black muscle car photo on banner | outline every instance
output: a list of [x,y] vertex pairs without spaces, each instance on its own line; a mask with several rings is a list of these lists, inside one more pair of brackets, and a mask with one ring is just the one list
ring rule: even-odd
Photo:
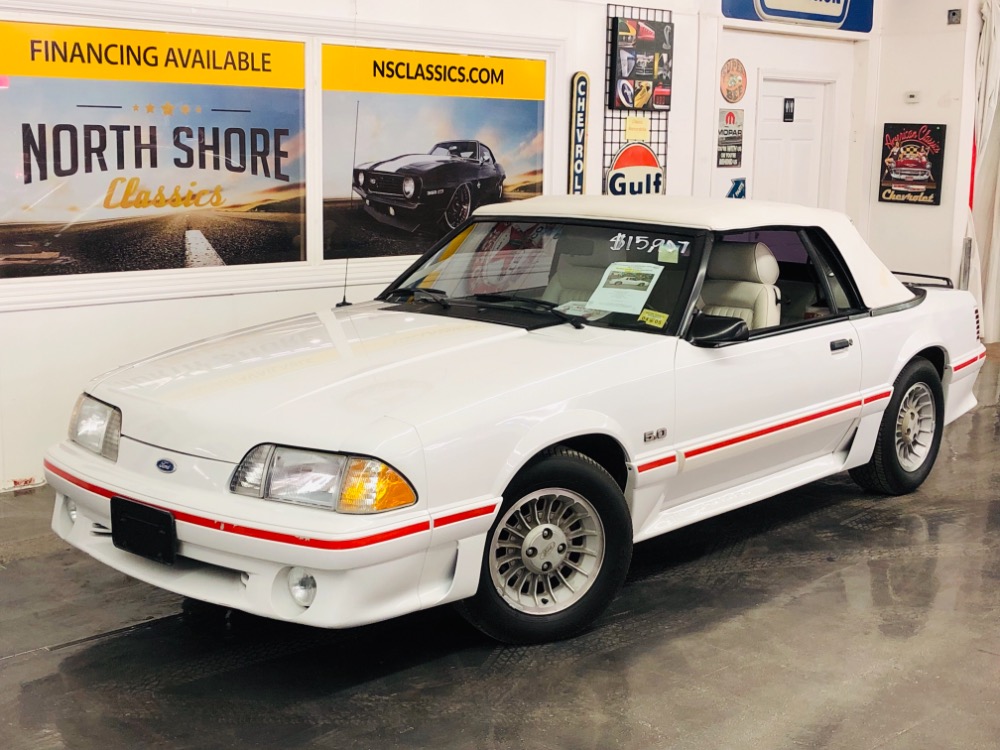
[[506,173],[488,145],[474,140],[438,142],[426,153],[400,155],[389,159],[356,165],[353,175],[353,190],[363,200],[366,212],[379,222],[409,231],[423,228],[431,232],[454,229],[463,223],[478,205],[502,201]]
[[[465,221],[478,206],[536,196],[542,193],[544,97],[544,61],[442,54],[331,47],[324,48],[323,146],[324,150],[324,259],[418,254]],[[371,80],[348,78],[344,71],[374,71]]]

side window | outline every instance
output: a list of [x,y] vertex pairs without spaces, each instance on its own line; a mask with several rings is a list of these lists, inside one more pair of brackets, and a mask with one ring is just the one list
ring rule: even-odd
[[[853,293],[849,292],[850,286],[845,275],[841,272],[836,271],[832,258],[827,257],[829,252],[827,243],[818,244],[814,242],[807,236],[810,244],[814,249],[814,254],[817,270],[825,280],[831,298],[838,312],[843,312],[858,309],[859,305],[852,301]],[[838,262],[835,267],[841,267]]]
[[489,148],[484,145],[481,146],[481,151],[483,162],[487,164],[492,164],[495,160]]
[[[751,329],[791,326],[807,321],[831,317],[855,309],[854,294],[840,262],[831,249],[831,243],[821,231],[811,228],[768,228],[726,233],[717,238],[723,249],[732,247],[735,252],[749,243],[761,243],[773,256],[778,266],[778,277],[774,284],[777,288],[777,313],[773,308],[761,311],[761,299],[757,300],[756,309],[743,315]],[[707,283],[712,276],[712,261],[710,260]],[[733,262],[731,266],[738,269],[741,265]]]

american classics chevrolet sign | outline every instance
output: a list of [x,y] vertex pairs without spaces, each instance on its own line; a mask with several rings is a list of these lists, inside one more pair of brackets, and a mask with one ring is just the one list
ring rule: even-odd
[[723,16],[748,20],[815,25],[846,31],[859,32],[870,32],[872,28],[874,0],[722,0]]

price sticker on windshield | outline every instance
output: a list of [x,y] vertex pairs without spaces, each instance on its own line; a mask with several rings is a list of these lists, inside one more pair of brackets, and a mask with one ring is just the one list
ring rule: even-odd
[[642,252],[649,254],[656,253],[658,263],[678,263],[680,255],[687,255],[690,242],[669,240],[662,238],[651,238],[646,235],[619,233],[609,240],[609,249],[614,252],[627,252],[631,251]]

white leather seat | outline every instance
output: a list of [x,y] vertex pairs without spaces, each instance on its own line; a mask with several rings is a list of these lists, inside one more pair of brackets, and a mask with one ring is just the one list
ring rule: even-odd
[[767,246],[759,242],[715,242],[712,247],[706,275],[701,294],[702,310],[708,314],[743,318],[750,330],[780,325],[780,292],[776,284],[779,273],[777,261]]
[[613,255],[609,246],[605,243],[598,245],[594,240],[577,236],[568,235],[559,239],[557,246],[558,259],[556,268],[542,296],[543,299],[560,304],[575,300],[588,300],[597,287],[609,265],[616,260],[624,260],[623,254]]

